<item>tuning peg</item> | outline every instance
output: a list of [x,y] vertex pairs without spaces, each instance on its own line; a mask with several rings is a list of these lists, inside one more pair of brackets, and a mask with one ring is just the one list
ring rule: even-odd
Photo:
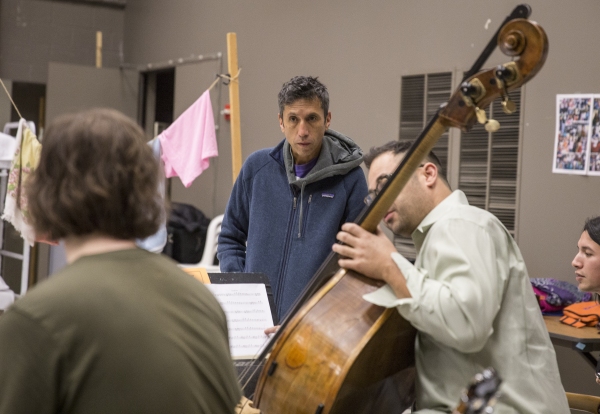
[[489,119],[485,124],[484,127],[487,132],[491,132],[492,133],[497,131],[500,129],[500,125],[499,122],[493,119]]
[[482,92],[481,83],[476,79],[471,82],[466,81],[461,84],[460,88],[463,96],[473,100],[480,96]]
[[475,109],[477,120],[480,124],[486,124],[488,120],[487,116],[484,110],[481,109],[477,107]]
[[485,96],[486,92],[485,88],[479,79],[475,78],[469,81],[465,81],[461,84],[460,89],[464,99],[467,101],[467,104],[471,103],[476,104]]
[[[477,106],[476,102],[478,102],[485,93],[485,89],[478,79],[473,79],[469,82],[463,82],[460,87],[463,97],[464,102],[469,106],[475,108],[476,117],[478,122],[483,125],[488,132],[495,132],[499,129],[500,125],[497,120],[488,119],[485,111]],[[503,83],[499,81],[501,85]]]
[[495,72],[495,77],[504,84],[513,82],[517,77],[517,73],[515,67],[512,65],[497,65]]
[[513,113],[516,109],[516,104],[507,96],[503,98],[502,103],[503,111],[504,113],[509,114]]
[[488,119],[486,114],[484,110],[478,107],[475,107],[476,116],[479,123],[483,125],[487,132],[495,132],[499,130],[500,126],[499,122],[493,119]]
[[497,83],[499,89],[500,89],[502,100],[502,105],[504,113],[509,114],[513,113],[516,109],[515,103],[509,98],[507,93],[506,88],[507,83],[511,83],[515,81],[517,77],[516,69],[512,66],[498,65],[495,71],[495,76]]

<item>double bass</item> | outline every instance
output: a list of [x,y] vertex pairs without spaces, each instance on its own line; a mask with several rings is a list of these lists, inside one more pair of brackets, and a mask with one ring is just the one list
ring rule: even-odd
[[[338,266],[338,254],[332,252],[313,277],[259,358],[266,360],[255,391],[254,406],[264,414],[326,414],[379,412],[376,407],[393,406],[397,412],[403,412],[413,401],[414,377],[414,342],[416,331],[395,309],[386,309],[365,301],[362,296],[379,288],[382,283]],[[505,111],[514,111],[514,104],[508,99],[508,91],[519,87],[534,77],[544,64],[548,51],[547,35],[538,24],[528,19],[531,9],[526,5],[520,5],[509,15],[449,100],[427,124],[385,186],[372,203],[363,210],[356,221],[362,228],[374,232],[387,211],[412,175],[443,133],[452,126],[466,132],[478,121],[491,133],[498,128],[497,123],[486,118],[484,109],[496,98],[501,98]],[[496,46],[512,61],[488,70],[479,70]]]

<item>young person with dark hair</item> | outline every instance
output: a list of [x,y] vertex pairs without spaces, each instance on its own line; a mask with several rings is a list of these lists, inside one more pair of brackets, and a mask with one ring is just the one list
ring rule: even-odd
[[[489,212],[469,205],[464,193],[460,190],[452,191],[441,175],[439,163],[433,153],[425,157],[385,215],[383,222],[395,234],[412,238],[418,253],[414,265],[400,255],[380,228],[374,235],[354,223],[345,223],[337,238],[344,244],[334,244],[332,249],[341,256],[339,266],[387,283],[382,288],[363,297],[378,306],[393,307],[416,328],[415,355],[417,372],[416,393],[416,407],[419,413],[446,413],[452,411],[462,387],[477,373],[490,366],[496,369],[503,380],[500,397],[495,409],[498,413],[565,413],[569,411],[564,390],[561,384],[555,354],[533,292],[524,262],[516,242],[498,219]],[[391,143],[373,150],[365,159],[369,166],[368,181],[372,196],[380,192],[382,179],[395,171],[411,144]]]
[[[586,292],[593,292],[597,301],[599,301],[600,295],[600,216],[595,216],[586,220],[579,240],[577,244],[578,249],[577,253],[572,261],[572,265],[575,269],[575,275],[579,290]],[[596,369],[596,381],[600,386],[600,363]]]
[[154,234],[164,216],[164,206],[158,190],[158,165],[144,139],[143,131],[129,118],[113,110],[96,109],[57,118],[46,130],[39,164],[26,188],[34,229],[51,239],[64,241],[68,265],[19,299],[0,318],[0,414],[49,413],[231,413],[241,396],[229,351],[226,318],[217,301],[203,285],[182,271],[168,258],[135,247],[135,239]]
[[218,242],[218,257],[222,272],[258,272],[267,274],[273,290],[278,316],[283,317],[328,255],[336,234],[343,223],[354,220],[363,208],[362,200],[367,194],[366,180],[360,165],[362,161],[362,151],[350,138],[330,129],[331,116],[327,89],[317,78],[298,76],[285,83],[278,95],[279,112],[278,116],[280,128],[285,137],[276,147],[259,150],[248,157],[236,181],[226,209]]
[[575,273],[578,286],[581,291],[590,292],[600,294],[600,215],[586,220],[579,240],[577,244],[578,251],[571,264],[575,269]]

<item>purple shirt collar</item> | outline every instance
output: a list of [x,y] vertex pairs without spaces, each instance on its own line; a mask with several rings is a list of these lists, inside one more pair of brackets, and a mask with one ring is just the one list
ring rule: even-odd
[[300,164],[296,164],[294,165],[295,175],[299,178],[304,178],[312,169],[316,164],[319,157],[315,157],[314,159],[305,164],[299,165]]

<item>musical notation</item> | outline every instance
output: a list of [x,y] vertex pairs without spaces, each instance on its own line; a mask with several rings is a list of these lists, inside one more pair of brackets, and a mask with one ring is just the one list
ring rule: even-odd
[[230,350],[233,359],[254,359],[267,342],[268,338],[264,333],[265,328],[273,326],[273,321],[266,291],[265,284],[245,284],[214,284],[206,285],[217,299],[221,305],[227,317],[229,334]]

